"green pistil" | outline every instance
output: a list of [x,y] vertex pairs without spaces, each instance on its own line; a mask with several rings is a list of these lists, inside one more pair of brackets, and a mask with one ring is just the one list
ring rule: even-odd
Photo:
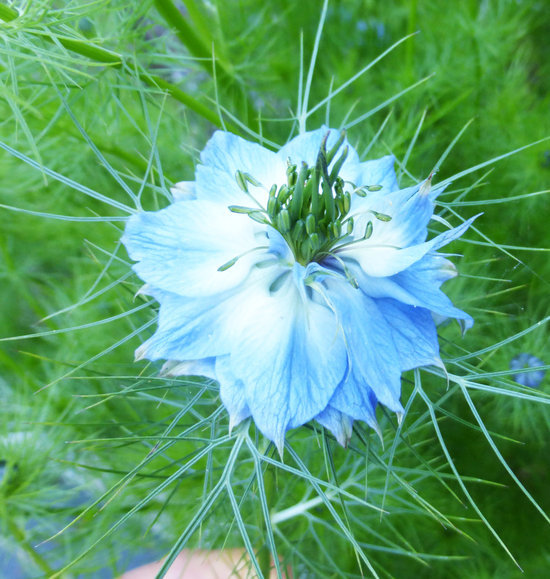
[[304,265],[320,259],[328,254],[335,244],[348,234],[347,215],[350,209],[351,199],[350,194],[344,191],[344,182],[338,174],[348,154],[348,148],[344,147],[329,175],[329,167],[341,148],[346,134],[342,133],[338,141],[328,153],[325,146],[329,134],[324,138],[318,154],[315,166],[310,168],[305,162],[299,167],[288,160],[287,173],[287,183],[278,188],[274,185],[270,191],[266,216],[271,225],[280,232],[287,242],[298,262]]
[[[287,183],[279,187],[273,185],[270,190],[266,209],[231,206],[230,210],[237,213],[245,213],[254,220],[274,227],[285,239],[292,251],[296,260],[303,265],[320,260],[333,253],[335,247],[349,244],[349,237],[353,230],[353,218],[348,216],[351,205],[351,193],[345,190],[345,181],[338,175],[348,155],[348,146],[342,147],[346,135],[343,131],[334,146],[327,152],[326,145],[329,134],[325,136],[320,147],[315,166],[311,167],[304,163],[299,167],[288,158],[286,175]],[[237,183],[243,191],[253,198],[248,189],[248,183],[258,187],[258,182],[248,174],[237,170],[236,177]],[[377,185],[361,188],[354,188],[354,193],[364,197],[367,191],[377,190]],[[390,220],[388,216],[371,211],[375,218],[384,221]],[[369,221],[365,235],[366,239],[372,232],[372,225]]]

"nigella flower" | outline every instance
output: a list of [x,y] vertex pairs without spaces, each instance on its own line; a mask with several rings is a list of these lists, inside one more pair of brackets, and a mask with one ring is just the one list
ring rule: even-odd
[[[517,373],[512,375],[513,380],[521,385],[533,388],[538,387],[544,378],[546,371],[543,369],[545,364],[540,358],[528,353],[521,353],[513,357],[509,365],[511,370],[519,371]],[[540,369],[526,372],[522,370],[542,367]]]
[[399,190],[391,156],[362,163],[342,133],[324,128],[294,138],[276,153],[227,132],[216,132],[201,153],[195,181],[178,185],[173,204],[157,212],[143,212],[130,217],[123,239],[138,275],[146,284],[144,290],[160,303],[157,332],[136,351],[137,359],[168,360],[165,369],[176,375],[203,375],[219,381],[221,398],[230,415],[230,427],[251,416],[260,430],[282,450],[286,431],[314,420],[329,429],[344,446],[350,438],[353,420],[361,420],[377,430],[375,410],[379,403],[401,416],[400,378],[403,371],[425,365],[441,365],[434,315],[459,319],[468,328],[473,319],[453,305],[439,287],[457,273],[452,263],[435,251],[462,235],[472,220],[427,240],[437,190],[429,182]]

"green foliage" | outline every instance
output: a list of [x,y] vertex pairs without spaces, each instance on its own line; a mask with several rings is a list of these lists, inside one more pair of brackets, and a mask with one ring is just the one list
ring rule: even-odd
[[[42,1],[0,3],[0,200],[3,222],[0,239],[0,326],[3,340],[0,353],[0,546],[16,554],[27,576],[91,574],[108,564],[115,574],[124,571],[124,553],[149,547],[172,560],[183,546],[248,547],[253,573],[263,574],[272,556],[305,577],[377,575],[383,577],[517,577],[516,561],[532,578],[547,565],[548,481],[549,377],[536,392],[513,383],[508,365],[514,355],[525,350],[549,362],[548,194],[550,141],[508,157],[509,152],[550,136],[548,53],[550,14],[539,0],[493,0],[482,2],[332,0],[325,9],[318,1],[187,0],[181,13],[168,1]],[[381,415],[381,439],[358,426],[349,449],[341,449],[324,432],[306,428],[291,433],[283,461],[248,424],[231,433],[215,385],[202,379],[160,378],[156,365],[132,364],[134,348],[153,332],[155,308],[144,299],[119,240],[125,216],[141,208],[156,209],[169,203],[171,184],[192,178],[198,155],[215,126],[228,128],[276,147],[303,126],[314,128],[323,123],[348,128],[349,139],[370,158],[394,152],[405,184],[425,178],[438,166],[436,181],[451,183],[440,199],[440,215],[453,223],[483,211],[467,238],[451,247],[462,254],[459,277],[445,288],[456,304],[473,315],[477,323],[462,340],[456,327],[440,325],[442,350],[448,373],[432,368],[404,377],[405,422]],[[501,156],[506,158],[474,171],[467,169]],[[473,118],[450,152],[445,151]],[[35,545],[53,536],[50,547]],[[317,56],[309,83],[309,63]]]

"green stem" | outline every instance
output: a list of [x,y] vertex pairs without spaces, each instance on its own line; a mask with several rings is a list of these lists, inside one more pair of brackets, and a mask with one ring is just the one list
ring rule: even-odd
[[[163,90],[176,100],[180,102],[219,128],[224,128],[223,124],[217,112],[208,108],[199,101],[195,99],[175,85],[172,84],[162,78],[143,71],[138,73],[139,78],[146,84],[152,87],[156,87]],[[225,127],[235,133],[242,133],[239,129],[230,122],[226,122]]]
[[[70,51],[100,63],[112,66],[114,68],[120,69],[124,67],[137,70],[139,79],[149,86],[163,90],[176,100],[180,102],[216,126],[221,128],[222,124],[218,113],[192,97],[179,88],[160,77],[150,74],[140,69],[129,59],[119,54],[82,40],[64,37],[56,37],[60,44],[65,48]],[[0,19],[8,23],[19,17],[19,12],[3,4],[0,4]],[[226,127],[234,132],[241,132],[230,123],[226,123]],[[47,40],[52,41],[50,37],[44,36]]]
[[205,38],[211,38],[211,31],[212,23],[207,21],[204,16],[200,9],[197,5],[196,0],[185,0],[185,6],[190,19],[192,22],[198,34]]
[[[264,474],[264,489],[266,502],[269,510],[272,504],[276,491],[276,473],[275,468],[272,464],[267,464]],[[258,561],[264,579],[268,579],[270,576],[271,566],[272,560],[270,548],[265,544],[263,548],[259,554]],[[267,520],[265,524],[268,524]]]
[[[158,11],[167,23],[167,24],[173,28],[182,44],[187,47],[191,54],[200,59],[204,59],[200,62],[205,67],[208,72],[211,72],[211,66],[210,62],[212,58],[212,48],[205,43],[195,31],[195,29],[180,12],[171,0],[153,0]],[[233,78],[233,75],[228,72],[225,65],[221,63],[219,57],[216,56],[216,67],[217,73],[220,78]]]
[[[417,24],[418,0],[409,0],[409,8],[408,27],[407,34],[410,35],[414,34],[417,30]],[[406,62],[406,72],[410,79],[414,79],[413,67],[414,68],[413,62],[414,60],[414,45],[411,41],[406,44],[406,54],[405,58]]]
[[[246,114],[249,127],[256,131],[258,127],[258,115],[250,100],[242,88],[230,66],[220,59],[219,55],[213,53],[211,40],[207,43],[197,34],[198,26],[192,26],[180,12],[172,0],[154,0],[155,6],[168,25],[174,29],[179,39],[192,55],[200,59],[199,61],[209,74],[213,73],[212,60],[215,55],[215,66],[216,78],[220,85],[226,87],[236,86],[237,92],[235,100],[242,106],[242,111]],[[196,7],[191,3],[192,6],[196,12]]]

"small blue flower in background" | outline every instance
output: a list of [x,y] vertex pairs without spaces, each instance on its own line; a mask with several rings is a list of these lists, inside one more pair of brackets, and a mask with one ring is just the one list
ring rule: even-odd
[[[525,353],[521,353],[512,358],[509,365],[510,370],[523,370],[529,368],[545,367],[545,363],[540,359],[532,354]],[[533,388],[538,387],[544,378],[547,370],[541,369],[525,372],[521,372],[511,375],[514,381],[521,385]]]
[[455,307],[439,287],[457,274],[453,264],[435,251],[464,234],[472,219],[427,241],[427,230],[438,191],[430,182],[399,190],[391,156],[363,163],[340,132],[323,128],[294,138],[276,153],[227,132],[216,132],[201,153],[195,181],[179,184],[174,190],[174,203],[161,211],[137,213],[128,221],[123,241],[134,264],[133,269],[146,284],[143,291],[160,302],[158,331],[135,352],[138,359],[167,360],[164,370],[173,375],[203,375],[219,381],[221,398],[229,413],[231,427],[251,416],[260,430],[282,450],[286,431],[314,420],[329,429],[343,446],[350,440],[353,420],[362,420],[378,431],[375,412],[378,402],[402,416],[400,378],[403,371],[425,365],[441,365],[434,315],[459,319],[465,329],[473,324],[471,317]]

